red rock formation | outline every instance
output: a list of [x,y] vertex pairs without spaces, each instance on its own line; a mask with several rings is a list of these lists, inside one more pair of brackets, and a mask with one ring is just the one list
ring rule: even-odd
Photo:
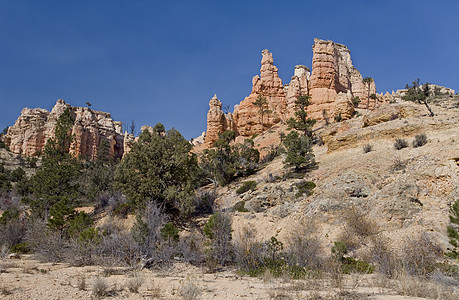
[[111,114],[92,110],[86,107],[73,107],[59,99],[56,104],[50,112],[44,109],[39,108],[35,109],[24,108],[14,125],[8,129],[5,141],[13,153],[29,156],[42,152],[45,144],[48,139],[54,137],[57,120],[64,111],[69,108],[74,123],[71,134],[75,136],[71,151],[75,156],[86,157],[92,159],[96,159],[98,149],[100,142],[104,139],[109,141],[111,148],[111,153],[117,157],[123,156],[123,147],[124,137],[121,132],[121,122],[116,122],[111,119]]
[[231,112],[225,115],[221,109],[222,105],[221,100],[220,102],[215,94],[214,97],[210,100],[209,105],[209,110],[207,116],[207,132],[205,136],[205,144],[209,147],[213,146],[214,142],[218,139],[218,134],[228,130],[234,130],[234,126]]
[[[282,121],[294,117],[296,109],[295,101],[299,95],[307,95],[311,96],[308,111],[308,117],[320,120],[326,118],[332,123],[335,116],[341,115],[342,120],[350,119],[354,112],[354,106],[352,100],[358,95],[361,101],[359,107],[366,108],[366,100],[368,96],[368,90],[359,71],[353,66],[349,50],[346,46],[329,41],[315,39],[313,50],[312,75],[307,67],[299,65],[295,67],[295,71],[290,83],[284,87],[278,75],[278,68],[274,66],[272,54],[267,50],[263,50],[262,55],[260,75],[255,76],[252,81],[252,93],[239,104],[235,106],[231,126],[226,125],[227,119],[221,110],[221,102],[211,102],[207,118],[207,125],[206,146],[210,147],[218,137],[219,133],[225,130],[235,130],[239,135],[246,137],[261,132]],[[270,113],[264,116],[262,129],[259,108],[253,104],[259,95],[264,96],[267,100]],[[369,106],[370,110],[382,103],[371,100]],[[373,81],[370,86],[370,94],[377,92]]]
[[[274,66],[272,54],[267,50],[263,50],[261,63],[260,76],[256,75],[252,81],[253,86],[251,94],[247,97],[236,107],[233,114],[235,127],[238,133],[243,136],[250,136],[256,133],[259,133],[277,123],[286,116],[286,101],[284,89],[282,82],[278,75],[278,68]],[[263,127],[262,129],[259,108],[252,103],[260,96],[265,97],[268,103],[267,108],[270,112],[263,117]]]

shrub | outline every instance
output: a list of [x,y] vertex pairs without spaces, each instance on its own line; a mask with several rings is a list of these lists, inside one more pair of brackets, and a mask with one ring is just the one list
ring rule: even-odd
[[255,190],[257,185],[256,181],[245,181],[236,191],[237,194],[239,195],[244,193],[250,190],[254,191]]
[[397,151],[398,150],[408,147],[408,143],[405,139],[399,138],[397,138],[394,143],[394,147]]
[[410,275],[425,277],[437,268],[436,263],[438,259],[442,257],[443,254],[441,248],[435,243],[431,239],[427,233],[424,232],[416,236],[406,238],[402,246],[401,258],[402,260],[402,265],[406,272]]
[[406,162],[401,160],[402,159],[398,156],[395,156],[393,160],[392,167],[391,165],[392,170],[396,171],[400,170],[404,170],[406,166]]
[[236,203],[233,207],[233,211],[242,212],[248,212],[248,211],[245,207],[245,201],[240,201]]
[[418,134],[420,135],[416,135],[414,140],[413,141],[413,147],[420,147],[426,144],[427,142],[427,136],[424,134]]
[[194,284],[191,280],[187,280],[183,282],[181,282],[179,290],[179,295],[185,300],[194,300],[199,298],[201,294],[201,290],[198,285]]
[[316,186],[317,185],[313,182],[311,181],[302,181],[296,184],[297,189],[298,187],[298,191],[296,194],[297,199],[305,194],[308,198],[314,192],[312,191]]
[[194,198],[194,203],[195,209],[194,214],[199,215],[207,214],[211,214],[213,213],[215,200],[217,197],[217,193],[213,191],[204,191],[196,194]]
[[252,276],[256,276],[257,270],[262,266],[264,253],[265,253],[265,245],[256,239],[256,230],[252,227],[242,227],[236,236],[235,242],[233,244],[235,255],[235,261],[238,267],[239,271],[246,273]]
[[232,235],[232,230],[231,228],[232,224],[232,220],[230,215],[226,213],[217,212],[210,217],[207,223],[203,226],[203,231],[205,235],[210,241],[211,249],[210,247],[211,256],[219,263],[223,265],[232,260],[232,247],[231,243]]
[[261,158],[260,163],[261,164],[265,164],[272,161],[277,157],[281,155],[281,154],[285,152],[285,150],[282,146],[282,145],[275,146],[271,145],[269,152],[264,156]]
[[305,224],[299,224],[293,228],[295,228],[290,234],[287,239],[288,246],[287,251],[287,258],[289,265],[293,266],[297,266],[305,268],[312,269],[319,268],[323,264],[323,260],[320,256],[321,250],[320,242],[315,234],[316,230],[315,226],[309,223],[307,227]]
[[134,293],[138,293],[140,287],[143,285],[144,281],[145,281],[143,277],[138,274],[135,273],[132,278],[129,278],[126,282],[126,286],[129,291]]
[[339,114],[334,117],[335,122],[341,122],[342,121],[342,117],[341,112]]
[[371,144],[367,144],[363,146],[363,152],[366,153],[371,152],[373,150],[373,146]]
[[96,277],[93,281],[91,287],[92,294],[93,294],[95,298],[101,298],[107,294],[107,291],[108,285],[104,278]]
[[446,253],[447,256],[452,258],[459,259],[459,199],[454,202],[450,208],[450,213],[449,217],[450,221],[450,225],[448,226],[447,227],[447,234],[450,240],[449,241],[451,247],[450,251]]

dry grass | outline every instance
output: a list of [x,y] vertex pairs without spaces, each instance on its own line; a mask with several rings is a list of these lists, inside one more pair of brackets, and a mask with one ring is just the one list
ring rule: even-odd
[[194,283],[193,283],[191,279],[187,279],[187,280],[181,282],[180,285],[178,293],[184,300],[195,300],[200,298],[202,292],[201,291],[200,287]]
[[91,291],[93,295],[96,299],[99,299],[107,295],[108,284],[107,283],[105,279],[98,277],[96,277],[93,281],[91,287]]
[[145,281],[145,280],[140,274],[136,273],[134,273],[132,277],[127,279],[126,283],[126,287],[130,292],[137,293]]

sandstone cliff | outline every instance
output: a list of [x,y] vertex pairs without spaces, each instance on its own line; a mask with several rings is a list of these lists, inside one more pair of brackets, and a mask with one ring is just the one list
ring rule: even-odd
[[43,151],[43,149],[48,139],[54,137],[57,120],[62,113],[68,108],[74,122],[72,133],[74,140],[71,151],[75,156],[86,157],[92,159],[96,158],[99,145],[102,140],[107,140],[110,145],[111,153],[116,157],[122,157],[123,151],[124,136],[121,132],[122,122],[113,121],[110,114],[105,112],[95,111],[86,107],[72,107],[60,98],[50,112],[45,109],[38,108],[34,109],[24,108],[13,126],[10,127],[5,137],[5,143],[13,153],[21,154],[27,156],[35,155]]
[[[341,115],[342,120],[350,119],[354,112],[353,99],[358,96],[361,100],[358,108],[364,108],[373,109],[378,105],[388,102],[382,95],[378,96],[379,101],[371,99],[367,104],[368,95],[375,94],[376,90],[374,82],[369,85],[363,84],[363,78],[359,71],[353,66],[349,50],[346,46],[329,41],[315,39],[313,49],[312,74],[306,66],[296,65],[290,84],[284,86],[278,75],[278,70],[274,63],[272,54],[267,50],[262,51],[260,75],[256,75],[252,81],[252,92],[240,104],[236,105],[233,113],[224,114],[221,109],[222,103],[215,97],[211,99],[207,116],[207,128],[205,143],[207,147],[211,147],[218,138],[218,134],[226,130],[234,130],[239,136],[247,137],[260,133],[280,122],[284,122],[295,115],[295,101],[299,95],[307,95],[311,96],[308,111],[309,117],[319,120],[327,119],[329,123],[333,121],[335,116]],[[252,103],[261,95],[267,99],[267,108],[269,112],[264,115],[262,121],[258,107]]]

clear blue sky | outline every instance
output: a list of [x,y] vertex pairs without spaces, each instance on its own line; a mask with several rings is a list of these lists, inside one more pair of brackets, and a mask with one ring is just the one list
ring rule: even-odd
[[234,106],[251,92],[251,78],[259,72],[262,49],[268,48],[273,54],[275,64],[284,83],[289,83],[295,65],[302,64],[311,67],[313,38],[317,37],[345,44],[350,49],[354,64],[363,75],[374,77],[378,92],[398,89],[417,78],[459,90],[459,1],[325,1],[191,1],[98,1],[0,0],[0,128],[12,125],[23,107],[51,109],[59,97],[76,106],[84,106],[86,101],[92,102],[93,109],[111,112],[114,119],[129,123],[133,119],[138,126],[162,123],[168,128],[175,127],[188,139],[197,136],[206,129],[206,117],[208,102],[215,92],[223,103]]

